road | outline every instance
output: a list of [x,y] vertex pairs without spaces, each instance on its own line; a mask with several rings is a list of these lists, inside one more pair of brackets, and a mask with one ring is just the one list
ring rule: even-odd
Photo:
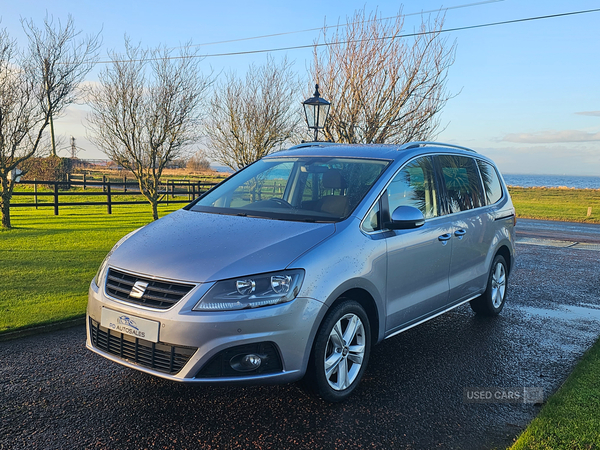
[[557,390],[587,348],[593,344],[600,334],[599,253],[591,248],[561,245],[565,236],[573,244],[585,233],[588,243],[600,242],[600,227],[521,220],[518,225],[517,266],[511,277],[507,304],[499,318],[477,318],[466,305],[375,346],[364,381],[348,401],[333,406],[305,394],[298,385],[250,387],[200,387],[173,383],[130,370],[96,356],[84,348],[84,328],[80,327],[0,343],[0,449],[69,449],[74,448],[149,449],[349,449],[353,448],[474,449],[505,448],[539,411],[539,403],[468,403],[462,398],[465,388],[521,387],[542,388],[544,400]]

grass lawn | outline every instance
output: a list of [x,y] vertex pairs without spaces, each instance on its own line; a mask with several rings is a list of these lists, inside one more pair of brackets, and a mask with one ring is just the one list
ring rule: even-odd
[[[519,218],[524,218],[554,220],[575,222],[600,223],[600,190],[547,188],[532,188],[510,187],[509,189]],[[590,217],[587,216],[589,206],[593,209]]]
[[[11,215],[13,229],[0,232],[0,333],[33,326],[55,322],[83,316],[85,312],[89,284],[102,260],[115,243],[127,233],[152,221],[150,205],[115,205],[112,216],[106,213],[106,207],[99,206],[73,207],[60,207],[60,216],[53,216],[53,208],[12,208]],[[159,214],[162,216],[183,206],[179,205],[159,206]]]
[[600,342],[597,342],[585,355],[559,391],[551,397],[543,407],[541,411],[515,443],[511,450],[536,449],[544,450],[577,449],[600,449]]

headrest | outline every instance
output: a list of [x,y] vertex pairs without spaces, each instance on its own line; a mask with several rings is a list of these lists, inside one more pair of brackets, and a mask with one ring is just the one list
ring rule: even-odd
[[323,174],[323,187],[326,189],[343,189],[346,187],[346,183],[339,169],[330,169]]

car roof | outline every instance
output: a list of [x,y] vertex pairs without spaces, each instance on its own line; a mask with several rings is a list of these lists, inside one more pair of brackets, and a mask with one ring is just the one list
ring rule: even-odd
[[341,144],[326,142],[315,142],[305,143],[283,150],[273,153],[265,158],[294,157],[299,157],[303,156],[312,157],[338,157],[361,158],[371,158],[393,160],[404,157],[408,153],[423,153],[435,150],[447,152],[452,149],[457,150],[459,154],[465,152],[477,153],[471,149],[450,144],[431,142],[416,141],[400,145],[398,144]]

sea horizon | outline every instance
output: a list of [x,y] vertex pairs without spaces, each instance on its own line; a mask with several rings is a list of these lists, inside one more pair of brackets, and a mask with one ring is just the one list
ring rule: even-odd
[[586,176],[564,175],[521,174],[503,174],[503,178],[508,186],[523,187],[573,188],[578,189],[600,189],[600,176]]

